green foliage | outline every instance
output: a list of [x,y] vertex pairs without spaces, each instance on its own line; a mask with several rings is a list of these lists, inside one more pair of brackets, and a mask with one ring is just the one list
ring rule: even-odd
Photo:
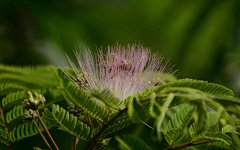
[[90,129],[87,125],[82,122],[78,120],[78,118],[74,116],[69,114],[70,113],[62,108],[62,106],[60,109],[59,105],[52,105],[52,112],[50,112],[46,107],[44,110],[43,116],[44,118],[49,124],[57,126],[57,128],[66,132],[83,140],[87,141],[89,138],[91,134]]
[[188,104],[184,106],[179,110],[175,113],[171,120],[169,120],[168,127],[168,129],[177,128],[181,127],[184,128],[188,125],[192,118],[195,111],[197,107],[194,105],[192,105]]
[[[14,143],[25,138],[26,138],[39,134],[38,130],[37,129],[33,123],[31,122],[27,123],[24,123],[20,125],[17,127],[15,127],[11,132],[10,130],[9,136],[10,141],[11,139],[11,143]],[[41,124],[37,118],[36,122],[41,131],[43,131],[44,130]],[[47,127],[49,128],[52,126],[47,126],[47,122],[44,122]]]
[[[130,119],[124,119],[120,120],[117,120],[119,121],[115,122],[107,127],[104,131],[99,137],[99,138],[103,137],[108,136],[115,133],[116,132],[125,128],[132,124],[132,120]],[[94,136],[102,127],[103,126],[99,126],[99,127],[92,131],[92,136]]]
[[190,134],[188,131],[187,125],[188,125],[191,120],[196,109],[196,106],[194,105],[190,105],[188,104],[184,106],[176,113],[175,113],[171,120],[169,120],[168,127],[168,129],[166,133],[165,132],[165,137],[169,145],[175,145],[175,143],[179,143],[188,142],[190,141]]
[[8,145],[10,141],[8,133],[7,133],[2,129],[0,129],[0,143],[2,143],[6,145]]
[[178,87],[185,88],[189,88],[201,91],[202,92],[209,94],[225,96],[233,96],[233,92],[229,89],[223,86],[216,84],[212,83],[208,83],[207,81],[196,80],[192,79],[183,79],[175,81],[166,84],[162,86],[159,86],[159,88],[156,88],[156,93],[160,93],[158,92],[165,93],[169,91],[167,90],[163,92],[161,91],[165,88],[169,88],[170,92],[172,90],[171,87],[178,88]]
[[19,117],[20,117],[26,112],[28,111],[22,108],[24,107],[22,105],[18,105],[16,106],[6,114],[6,122],[9,124],[13,121]]
[[101,92],[97,90],[93,91],[91,94],[93,97],[97,99],[102,101],[103,102],[107,105],[114,109],[121,110],[119,109],[124,108],[124,106],[123,101],[122,101],[116,97],[114,95],[109,89],[105,89]]
[[156,119],[156,128],[158,137],[160,138],[161,134],[161,129],[164,118],[167,111],[170,105],[174,98],[174,94],[170,94],[166,99],[161,109],[161,112],[160,117],[159,115]]
[[115,138],[122,146],[122,148],[120,149],[125,150],[151,150],[151,148],[147,146],[144,142],[139,139],[129,136],[121,136],[123,137],[116,136]]
[[[59,92],[55,88],[57,84],[57,81],[53,73],[50,72],[50,66],[25,67],[18,67],[12,66],[0,65],[0,94],[2,98],[0,110],[0,125],[2,126],[0,136],[0,142],[6,145],[10,145],[17,142],[21,140],[38,134],[38,132],[33,123],[23,123],[22,116],[28,110],[23,110],[22,103],[24,99],[28,98],[27,91],[36,92],[36,93],[44,95],[47,100],[46,104],[41,107],[42,108],[49,106],[52,103],[56,103],[63,100]],[[42,126],[37,119],[37,123],[42,131],[43,130]],[[52,126],[48,126],[49,129]]]
[[195,137],[194,141],[195,139],[195,141],[206,140],[218,141],[223,143],[227,145],[231,145],[232,144],[232,140],[228,135],[221,133],[209,133]]
[[91,98],[89,98],[87,94],[81,89],[80,89],[76,83],[70,82],[66,85],[62,86],[58,86],[57,88],[65,98],[68,101],[73,103],[79,107],[83,110],[84,110],[84,112],[88,113],[94,118],[102,122],[103,122],[105,118],[106,118],[108,113],[107,110],[97,104],[97,102]]
[[[235,126],[239,121],[240,107],[235,107],[232,110],[231,107],[239,103],[237,98],[233,98],[233,92],[225,87],[204,81],[186,79],[168,82],[162,85],[153,87],[142,92],[130,96],[123,101],[116,98],[112,92],[108,89],[101,91],[95,91],[88,93],[80,86],[77,83],[70,81],[64,77],[64,72],[59,69],[45,67],[48,71],[40,71],[39,75],[31,72],[43,69],[45,68],[29,68],[25,70],[12,70],[5,66],[4,74],[0,78],[0,84],[5,78],[7,82],[0,86],[0,93],[2,96],[1,106],[0,110],[6,114],[4,116],[0,115],[0,142],[7,145],[16,143],[23,139],[39,134],[33,123],[20,123],[23,113],[27,111],[23,109],[21,104],[24,99],[27,99],[27,91],[32,91],[45,96],[47,102],[39,110],[44,108],[43,117],[48,128],[55,127],[74,137],[78,137],[82,141],[90,142],[93,137],[98,143],[103,144],[103,141],[134,123],[138,124],[142,121],[146,121],[148,113],[154,120],[154,130],[160,143],[166,142],[171,149],[188,143],[192,146],[186,149],[216,148],[229,149],[236,147],[237,138],[231,138],[228,134],[239,134],[238,130]],[[121,145],[121,149],[151,149],[140,140],[129,136],[117,137],[116,138]],[[83,110],[84,115],[77,117],[71,114],[63,108],[55,103],[59,102],[64,98],[68,105],[72,103]],[[217,111],[208,113],[207,105]],[[87,115],[92,117],[92,123],[88,122],[90,118],[86,119]],[[40,130],[44,129],[37,119]],[[226,123],[220,123],[220,119],[225,119]],[[55,73],[55,78],[50,72],[50,70]],[[51,105],[53,109],[45,108]],[[45,81],[40,83],[40,79]],[[227,109],[223,106],[227,104]],[[6,132],[5,128],[10,130]]]
[[143,108],[139,103],[135,97],[134,97],[129,101],[128,108],[128,113],[129,117],[134,121],[132,122],[139,123],[141,121],[145,121],[146,117],[146,114]]

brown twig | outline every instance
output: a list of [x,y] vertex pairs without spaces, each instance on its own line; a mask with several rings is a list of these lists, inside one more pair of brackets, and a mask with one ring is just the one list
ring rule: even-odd
[[77,142],[77,138],[79,140],[75,135],[74,137],[74,141],[72,145],[71,150],[76,150]]
[[101,144],[100,142],[99,142],[95,150],[98,150],[100,148]]
[[51,147],[42,133],[40,129],[34,120],[33,121],[33,122],[38,131],[45,143],[48,147],[50,150],[52,150],[52,148]]
[[42,125],[44,129],[48,135],[54,146],[57,150],[59,150],[59,149],[51,135],[45,125],[41,118],[40,114],[39,114],[38,110],[36,110],[39,120]]
[[88,118],[91,130],[92,131],[95,129],[94,126],[92,118],[88,113]]
[[[0,106],[0,116],[1,114],[4,120],[4,125],[3,123],[4,130],[8,135],[8,128],[5,122],[4,113],[3,114],[3,110]],[[9,142],[8,144],[7,147],[8,145],[8,150],[12,150],[11,145]]]
[[214,142],[214,140],[204,140],[200,141],[192,142],[181,144],[176,146],[170,147],[164,150],[174,150],[187,147],[192,146],[203,144],[210,143],[210,142]]
[[90,143],[87,143],[83,150],[87,150],[101,134],[113,121],[117,118],[126,110],[127,110],[127,108],[123,108],[125,109],[121,110],[113,117],[107,122],[105,124],[104,123],[102,127],[95,135],[89,142]]

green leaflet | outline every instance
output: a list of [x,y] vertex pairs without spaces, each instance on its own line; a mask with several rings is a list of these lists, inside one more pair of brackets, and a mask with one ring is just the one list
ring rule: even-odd
[[219,103],[211,99],[206,99],[206,101],[205,101],[207,105],[214,109],[216,111],[224,118],[228,121],[230,122],[228,123],[234,124],[234,121],[233,120],[226,110],[223,106],[224,105],[222,105]]
[[2,143],[6,145],[10,142],[9,136],[4,130],[0,129],[0,143]]
[[[231,132],[236,132],[236,130],[232,125],[228,124],[222,128],[222,133]],[[238,134],[239,134],[239,133],[238,132]]]
[[124,108],[124,106],[123,101],[114,96],[114,94],[108,89],[106,89],[101,92],[97,90],[96,90],[91,93],[91,97],[92,95],[94,98],[98,98],[97,99],[102,101],[110,107],[114,109],[119,110],[123,108]]
[[[132,120],[128,118],[129,119],[125,119],[119,120],[116,122],[107,127],[102,133],[99,137],[99,138],[103,137],[108,136],[125,128],[132,124]],[[91,137],[93,137],[102,127],[103,126],[99,126],[99,127],[92,131],[92,133]]]
[[197,136],[194,138],[194,142],[195,140],[196,142],[202,140],[209,140],[218,141],[223,143],[227,145],[231,145],[232,144],[232,140],[229,136],[225,134],[220,132],[215,132],[217,133],[209,133],[202,135]]
[[46,88],[53,87],[57,85],[57,81],[53,74],[51,73],[49,69],[51,67],[47,66],[27,67],[16,67],[4,65],[0,65],[0,73],[1,71],[0,78],[0,83],[12,83],[27,87],[29,88],[36,89],[41,88],[39,87]]
[[216,112],[211,112],[209,113],[208,114],[208,132],[219,132],[219,121],[220,115]]
[[[18,92],[13,92],[7,95],[2,99],[2,103],[3,109],[5,109],[21,103],[22,103],[24,99],[28,98],[27,91],[16,91]],[[39,94],[43,94],[42,95],[46,93],[46,89],[40,89],[36,90],[31,90],[32,93],[36,93],[35,92]]]
[[151,148],[147,146],[144,142],[137,138],[135,138],[131,136],[120,136],[122,137],[116,136],[115,138],[124,148],[121,149],[126,150],[151,150]]
[[[20,125],[17,127],[15,127],[11,132],[10,130],[9,137],[12,143],[14,143],[25,138],[33,136],[38,134],[39,133],[37,129],[34,124],[29,122],[30,123],[24,123]],[[36,122],[41,131],[43,131],[44,130],[39,120],[37,119],[35,119]],[[51,128],[51,126],[49,126],[45,121],[44,124],[48,127],[46,128]]]
[[9,124],[10,123],[19,117],[20,117],[26,112],[28,111],[26,110],[24,110],[22,105],[17,105],[19,106],[16,106],[6,114],[6,122]]
[[64,131],[74,136],[76,136],[83,140],[88,141],[89,138],[91,134],[90,129],[87,125],[77,119],[78,118],[74,116],[69,114],[70,113],[62,108],[62,106],[60,109],[59,105],[54,105],[53,103],[52,108],[52,112],[51,112],[46,108],[45,108],[43,113],[43,117],[48,123],[52,125],[56,125],[59,129]]
[[171,120],[169,120],[168,127],[168,129],[175,128],[177,128],[182,127],[183,128],[187,126],[192,118],[195,111],[197,107],[194,105],[193,105],[188,104],[184,106],[179,110],[175,113]]
[[158,137],[162,136],[161,135],[161,129],[163,121],[165,117],[165,115],[170,105],[174,98],[174,94],[171,93],[166,99],[162,106],[161,113],[159,117],[157,117],[156,122],[156,128]]
[[8,83],[4,84],[0,84],[0,95],[4,95],[8,94],[12,92],[16,92],[20,90],[28,90],[28,88],[24,86],[16,84]]
[[197,106],[197,110],[199,114],[198,115],[198,120],[196,126],[197,124],[196,129],[196,130],[195,134],[197,135],[201,134],[200,135],[206,132],[207,132],[209,126],[208,122],[209,124],[208,112],[207,107],[205,101],[198,101],[200,102],[196,102]]
[[195,89],[203,92],[206,93],[217,95],[226,96],[233,96],[233,92],[229,89],[221,85],[216,84],[212,83],[208,83],[207,81],[196,80],[192,79],[181,79],[176,81],[170,82],[155,89],[155,92],[158,93],[165,88],[170,87],[185,87]]
[[[203,144],[189,147],[187,150],[205,150],[203,149],[212,150],[233,150],[237,149],[237,148],[231,145],[228,145],[221,142],[210,142],[212,143]],[[190,149],[190,148],[194,148],[195,149]]]
[[150,96],[150,100],[149,113],[151,117],[155,118],[160,115],[161,107],[161,105],[156,102],[156,94],[154,91]]
[[141,121],[145,121],[147,116],[146,117],[146,113],[143,108],[139,103],[135,97],[133,97],[130,101],[128,105],[128,114],[130,118],[131,118],[133,122],[138,123]]
[[65,98],[68,101],[73,103],[82,109],[87,113],[91,115],[94,118],[102,122],[103,122],[105,118],[107,118],[108,111],[102,107],[98,105],[96,101],[88,97],[88,96],[83,90],[79,88],[77,84],[72,82],[68,82],[70,83],[63,83],[64,84],[57,87],[57,88],[60,92]]
[[171,120],[169,120],[168,127],[168,129],[166,133],[165,132],[165,137],[169,145],[173,145],[185,142],[189,142],[191,139],[190,134],[188,130],[187,126],[191,120],[195,111],[196,111],[196,107],[197,106],[188,104],[184,106],[182,108],[175,113]]

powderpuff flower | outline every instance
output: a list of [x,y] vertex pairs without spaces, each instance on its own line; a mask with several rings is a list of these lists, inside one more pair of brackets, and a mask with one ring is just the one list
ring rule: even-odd
[[[141,92],[158,84],[158,85],[167,81],[177,71],[173,71],[173,66],[169,63],[169,59],[165,62],[163,62],[164,58],[160,53],[151,54],[150,49],[140,44],[136,45],[137,44],[128,45],[125,47],[118,44],[114,46],[108,46],[104,52],[101,48],[97,53],[92,54],[90,49],[85,48],[85,50],[75,51],[75,55],[78,61],[79,66],[82,73],[80,73],[73,62],[67,56],[70,63],[77,77],[78,78],[73,80],[78,82],[89,95],[96,90],[101,91],[108,89],[113,93],[115,97],[121,101],[125,100],[129,96]],[[99,105],[103,105],[103,102],[94,97]],[[69,78],[73,77],[67,74]]]

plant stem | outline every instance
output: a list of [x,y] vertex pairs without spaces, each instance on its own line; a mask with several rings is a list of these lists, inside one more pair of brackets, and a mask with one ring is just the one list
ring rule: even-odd
[[72,145],[71,150],[76,150],[77,145],[79,141],[79,138],[75,136],[74,137],[74,141]]
[[83,150],[87,150],[90,146],[90,145],[94,143],[94,142],[101,134],[115,119],[117,119],[126,109],[127,111],[127,107],[125,108],[122,110],[121,110],[113,117],[107,122],[105,124],[104,123],[102,127],[95,135],[89,142],[90,143],[87,143]]
[[176,146],[170,147],[164,150],[173,150],[187,147],[192,146],[203,144],[210,143],[210,142],[214,142],[214,140],[204,140],[200,141],[192,142],[181,144]]
[[101,143],[98,143],[98,144],[95,150],[98,150],[100,147]]
[[39,114],[38,110],[36,110],[39,120],[41,123],[44,129],[48,135],[54,146],[57,150],[59,150],[59,149],[51,135],[45,125],[41,118],[40,114]]
[[[3,127],[4,127],[4,131],[8,134],[8,128],[5,122],[4,113],[3,114],[3,110],[0,106],[0,114],[3,118],[4,122]],[[9,142],[7,146],[8,146],[8,150],[12,150],[10,142]]]
[[52,150],[52,148],[51,147],[42,133],[40,129],[34,120],[33,121],[33,122],[35,126],[40,134],[45,143],[48,147],[50,150]]
[[94,125],[92,119],[92,118],[88,113],[88,118],[91,130],[92,132],[94,129]]

